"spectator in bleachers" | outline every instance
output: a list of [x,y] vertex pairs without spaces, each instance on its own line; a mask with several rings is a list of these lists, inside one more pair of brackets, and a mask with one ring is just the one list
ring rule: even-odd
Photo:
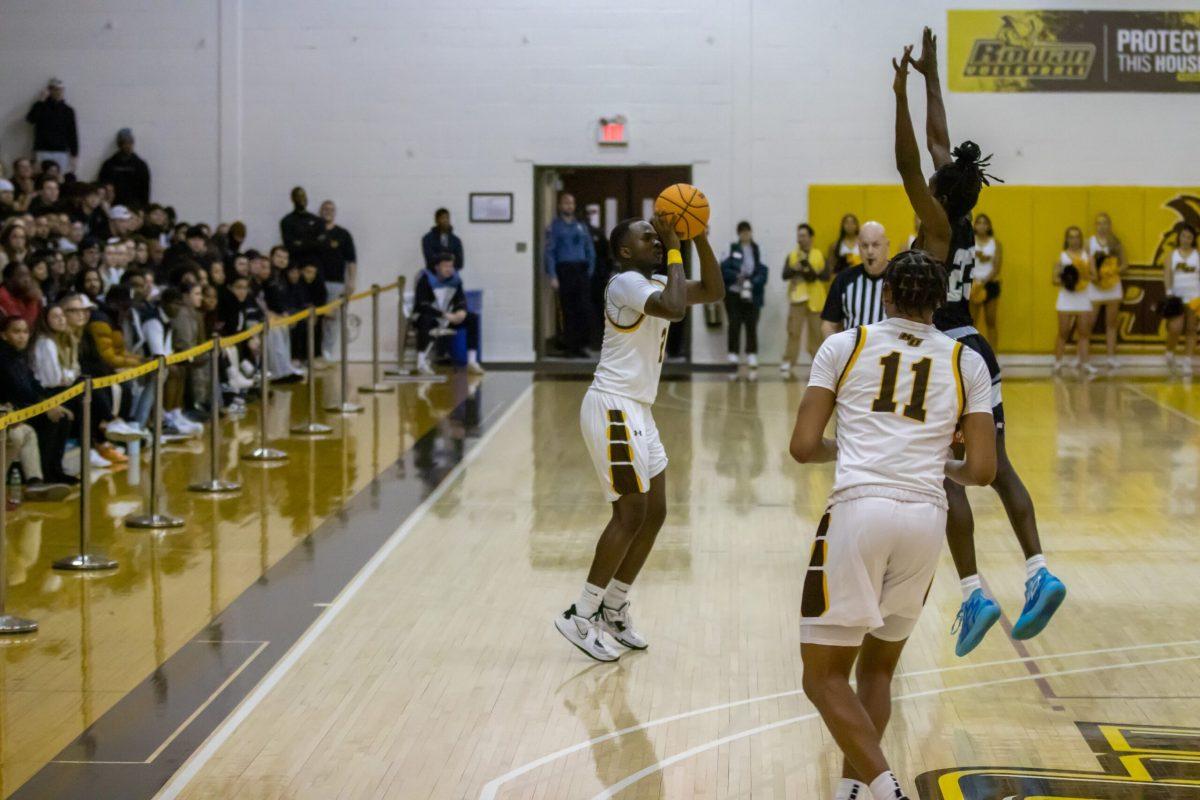
[[81,242],[78,252],[80,261],[80,269],[98,269],[101,263],[102,257],[101,240],[95,238],[87,235]]
[[34,341],[33,366],[35,375],[45,388],[57,390],[68,388],[79,378],[78,343],[70,334],[66,313],[60,304],[47,307],[36,326],[36,337]]
[[110,238],[105,245],[102,265],[100,271],[105,290],[119,284],[126,268],[126,254],[125,249],[121,241],[115,238]]
[[74,287],[75,291],[85,296],[89,302],[89,308],[99,305],[100,299],[104,289],[102,277],[98,268],[90,267],[84,267],[79,273]]
[[[294,263],[301,264],[313,261],[319,266],[327,296],[333,298],[354,293],[356,284],[357,258],[353,237],[346,229],[336,224],[336,206],[330,199],[321,204],[322,229],[317,238],[317,245],[312,257],[293,258]],[[327,360],[335,360],[340,352],[340,310],[334,314],[327,315],[323,320],[322,355]]]
[[15,205],[15,187],[12,182],[4,178],[0,178],[0,224],[19,213]]
[[36,192],[35,179],[35,173],[31,160],[26,157],[20,157],[14,160],[11,180],[14,185],[14,208],[18,211],[23,213],[27,210],[28,204]]
[[31,331],[44,305],[42,293],[34,279],[28,266],[21,262],[11,262],[3,268],[3,283],[0,287],[0,314],[9,317],[16,317],[25,320]]
[[219,232],[213,238],[213,243],[220,255],[222,260],[228,265],[232,265],[233,260],[242,252],[247,233],[245,223],[241,221],[234,221],[224,233]]
[[[47,305],[55,301],[61,292],[60,285],[56,276],[52,270],[52,266],[57,261],[61,262],[62,254],[47,250],[42,250],[32,254],[27,260],[27,265],[30,270],[31,277],[41,296],[43,305]],[[60,267],[58,274],[62,272]]]
[[111,234],[108,213],[102,203],[102,193],[100,187],[96,184],[87,184],[78,195],[76,208],[72,215],[73,219],[82,223],[87,234],[94,237],[107,239]]
[[172,281],[177,282],[176,273],[188,262],[200,263],[206,256],[208,245],[206,236],[202,227],[198,225],[191,225],[186,228],[184,238],[172,244],[165,252],[163,258],[163,267]]
[[[22,492],[23,498],[33,502],[55,502],[66,498],[70,493],[68,483],[78,483],[75,479],[64,476],[64,482],[51,482],[44,480],[41,454],[36,432],[30,424],[23,423],[9,426],[1,435],[6,435],[8,440],[8,463],[1,465],[6,477],[12,464],[19,464],[23,477]],[[6,510],[11,512],[19,504],[9,495]]]
[[421,242],[423,255],[426,267],[432,269],[442,253],[451,253],[454,257],[456,269],[461,270],[465,265],[463,248],[460,238],[454,233],[449,210],[440,207],[435,213],[435,225],[423,237]]
[[99,173],[99,182],[111,184],[114,188],[115,202],[122,205],[139,208],[144,208],[149,204],[151,180],[149,166],[134,151],[135,142],[131,128],[122,128],[117,135],[117,152],[104,162]]
[[[287,300],[288,296],[285,273],[288,268],[290,257],[288,250],[283,245],[276,245],[271,249],[268,273],[263,273],[260,260],[257,276],[260,284],[260,297],[266,316],[273,321],[290,313]],[[291,335],[288,329],[280,327],[272,327],[267,336],[268,351],[266,361],[268,375],[272,381],[283,383],[297,382],[304,377],[298,366],[292,359],[291,348]]]
[[575,198],[571,194],[563,192],[559,197],[556,217],[547,228],[545,236],[545,267],[552,289],[558,294],[562,312],[562,347],[568,357],[579,358],[591,358],[587,348],[591,338],[591,326],[593,318],[590,300],[590,277],[595,267],[595,254],[587,224],[575,218]]
[[312,257],[317,245],[317,240],[323,228],[323,223],[321,219],[307,210],[307,194],[302,187],[296,186],[291,192],[292,211],[283,217],[280,222],[280,230],[283,244],[291,258],[302,259]]
[[109,227],[110,235],[116,237],[123,237],[130,233],[134,230],[136,222],[133,213],[126,207],[122,205],[113,205],[108,209]]
[[60,198],[60,184],[56,179],[43,175],[38,178],[36,184],[38,192],[29,203],[28,212],[35,216],[39,216],[48,213],[56,213],[63,207]]
[[51,222],[54,216],[50,213],[35,215],[33,225],[29,232],[28,247],[30,252],[51,247],[52,235]]
[[79,149],[78,132],[73,108],[64,101],[64,83],[57,78],[52,78],[24,119],[34,126],[34,152],[36,161],[51,160],[58,164],[63,173],[74,173]]
[[22,263],[29,254],[28,232],[21,218],[12,218],[0,231],[0,267],[13,263]]
[[[204,355],[180,365],[184,386],[177,406],[180,410],[171,417],[175,427],[186,433],[200,433],[203,428],[182,409],[202,409],[209,404],[208,365],[208,356]],[[199,283],[181,288],[181,303],[171,316],[172,341],[175,353],[187,350],[202,344],[206,337],[201,310],[203,302],[203,288]]]
[[[0,320],[0,401],[18,409],[34,405],[54,394],[39,382],[33,372],[27,350],[32,330],[25,320],[19,317],[10,317]],[[41,461],[41,471],[46,480],[55,483],[72,482],[63,480],[63,455],[71,427],[72,413],[65,408],[55,407],[29,421],[37,435]]]
[[[320,307],[329,302],[329,295],[324,281],[322,280],[318,266],[314,263],[306,263],[301,269],[301,285],[304,292],[306,306]],[[324,327],[322,323],[315,326],[314,341],[315,352],[313,356],[315,361],[323,352],[323,343]],[[306,359],[308,354],[304,348],[298,350],[294,348],[294,352],[302,353]]]
[[456,269],[453,254],[444,252],[438,259],[433,269],[424,269],[418,278],[414,293],[414,311],[417,342],[418,372],[424,375],[430,375],[434,372],[427,356],[433,337],[431,332],[438,328],[466,329],[467,339],[467,371],[476,374],[483,374],[484,370],[478,362],[479,334],[479,317],[468,310],[461,278]]

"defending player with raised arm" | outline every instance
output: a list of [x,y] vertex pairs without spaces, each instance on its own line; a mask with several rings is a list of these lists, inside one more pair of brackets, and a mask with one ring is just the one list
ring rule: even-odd
[[[946,301],[943,267],[924,251],[910,250],[893,257],[884,274],[883,299],[887,320],[832,335],[818,351],[798,413],[789,453],[801,464],[837,460],[829,506],[818,528],[801,596],[803,687],[846,757],[835,800],[896,800],[906,797],[882,752],[880,741],[890,716],[892,679],[900,654],[919,617],[935,571],[944,536],[947,505],[943,479],[984,486],[992,480],[996,463],[989,374],[981,356],[937,331],[931,324],[935,309]],[[959,424],[965,441],[965,458],[953,461],[948,447]],[[823,436],[833,412],[837,414],[836,441]],[[857,693],[848,683],[857,659]]]
[[[1066,586],[1049,571],[1043,554],[1032,499],[1006,453],[1000,367],[990,344],[974,327],[970,306],[976,243],[971,216],[983,187],[995,178],[985,173],[990,157],[982,158],[979,146],[967,140],[951,152],[946,112],[937,67],[937,40],[928,26],[923,31],[920,57],[913,60],[909,46],[899,61],[894,60],[896,102],[896,161],[908,196],[921,226],[913,247],[925,250],[945,265],[948,278],[947,303],[933,316],[936,328],[982,355],[991,375],[998,456],[997,475],[991,485],[1001,499],[1026,558],[1025,604],[1012,632],[1013,638],[1028,639],[1042,632],[1066,596]],[[954,481],[945,482],[949,506],[947,538],[961,583],[963,602],[955,622],[957,656],[964,656],[976,647],[1001,615],[999,604],[989,595],[976,566],[973,516],[965,491]],[[927,107],[926,142],[936,170],[927,183],[921,174],[920,156],[907,105],[907,70],[910,65],[925,78]]]
[[[605,331],[600,360],[580,411],[581,430],[590,455],[613,512],[597,544],[592,564],[578,600],[566,611],[555,617],[555,626],[569,642],[597,661],[614,661],[620,656],[606,636],[631,649],[645,649],[649,643],[635,630],[629,610],[629,591],[653,546],[666,515],[665,471],[668,461],[651,410],[657,392],[670,323],[682,320],[688,306],[721,301],[725,290],[720,266],[705,235],[693,238],[700,264],[700,281],[686,279],[674,215],[660,215],[649,221],[634,218],[617,223],[609,239],[618,270],[605,289]],[[667,279],[656,273],[666,259]]]

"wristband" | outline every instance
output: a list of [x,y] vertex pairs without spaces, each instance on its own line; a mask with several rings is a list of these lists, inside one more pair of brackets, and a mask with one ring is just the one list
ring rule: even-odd
[[682,264],[683,262],[680,250],[676,249],[668,249],[666,261],[668,265]]

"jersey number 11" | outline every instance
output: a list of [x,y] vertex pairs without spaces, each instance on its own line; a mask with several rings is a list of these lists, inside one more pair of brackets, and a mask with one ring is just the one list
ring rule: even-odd
[[[872,404],[872,411],[879,412],[892,413],[896,412],[897,404],[894,398],[901,357],[901,352],[893,351],[879,360],[882,366],[882,376],[879,394]],[[914,374],[913,386],[909,402],[904,406],[903,415],[918,422],[924,422],[926,417],[925,400],[932,363],[930,358],[926,357],[912,364],[911,368]]]

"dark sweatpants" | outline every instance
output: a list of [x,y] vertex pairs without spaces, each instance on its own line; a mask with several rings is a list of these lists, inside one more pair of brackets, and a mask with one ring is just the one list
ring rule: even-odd
[[[435,314],[419,314],[416,319],[417,341],[418,352],[424,352],[429,345],[432,338],[430,332],[437,328],[441,317]],[[480,337],[479,324],[479,316],[469,311],[462,323],[448,326],[452,329],[456,330],[465,328],[467,335],[467,349],[472,350],[478,350]]]
[[752,300],[743,300],[740,295],[732,294],[727,294],[725,300],[728,319],[728,353],[735,355],[740,352],[740,330],[745,327],[746,335],[746,342],[745,353],[750,354],[756,354],[758,349],[757,328],[760,310]]
[[566,262],[555,265],[559,284],[559,296],[563,320],[562,341],[563,349],[570,355],[578,354],[590,345],[593,316],[590,294],[591,288],[587,262]]

